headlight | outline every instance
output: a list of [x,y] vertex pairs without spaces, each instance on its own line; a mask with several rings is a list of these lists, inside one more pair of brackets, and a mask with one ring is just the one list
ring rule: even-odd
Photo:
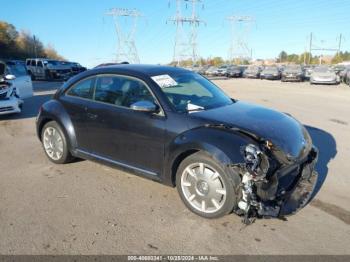
[[269,163],[268,158],[257,146],[252,144],[248,144],[244,149],[243,151],[244,159],[246,163],[246,167],[248,172],[254,177],[254,179],[264,179],[269,168]]

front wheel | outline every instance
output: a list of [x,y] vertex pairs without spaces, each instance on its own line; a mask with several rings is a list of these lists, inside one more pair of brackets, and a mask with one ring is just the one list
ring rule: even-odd
[[176,185],[180,196],[186,207],[196,214],[206,218],[217,218],[226,215],[232,211],[236,202],[236,196],[234,191],[234,187],[231,180],[226,173],[223,166],[206,154],[200,152],[192,155],[185,159],[180,165],[177,171],[176,178]]
[[68,147],[67,140],[61,127],[54,121],[46,123],[42,130],[41,137],[42,142],[45,153],[49,159],[51,161],[57,164],[62,164],[67,163],[72,161],[73,159]]

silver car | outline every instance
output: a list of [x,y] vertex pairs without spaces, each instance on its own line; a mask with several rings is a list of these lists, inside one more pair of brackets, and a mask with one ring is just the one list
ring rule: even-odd
[[338,84],[340,83],[340,79],[339,77],[332,68],[325,66],[319,66],[315,68],[314,69],[310,77],[310,84]]
[[218,68],[214,66],[209,67],[206,71],[205,74],[209,76],[213,76],[217,75],[217,72]]

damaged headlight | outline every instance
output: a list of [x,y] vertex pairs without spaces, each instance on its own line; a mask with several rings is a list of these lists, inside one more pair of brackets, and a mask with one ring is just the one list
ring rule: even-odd
[[246,167],[247,171],[251,174],[254,179],[264,179],[269,168],[269,164],[268,157],[256,146],[252,144],[249,144],[244,148],[243,153],[244,159],[246,163]]

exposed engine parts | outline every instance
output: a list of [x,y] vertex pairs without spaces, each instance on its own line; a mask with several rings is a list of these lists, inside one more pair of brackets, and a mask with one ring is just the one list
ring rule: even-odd
[[[244,157],[245,163],[238,168],[241,176],[241,183],[240,187],[241,193],[241,197],[238,203],[238,208],[237,213],[244,216],[243,223],[248,225],[252,223],[256,217],[277,217],[285,215],[289,213],[294,213],[306,204],[310,197],[316,182],[315,178],[318,175],[313,171],[313,166],[317,158],[317,151],[311,150],[305,162],[300,164],[286,168],[281,168],[272,172],[269,171],[269,159],[267,155],[254,145],[250,144],[241,150]],[[283,177],[288,176],[295,181],[287,185],[283,184]],[[291,195],[286,192],[293,192]]]
[[260,180],[264,179],[266,175],[269,168],[269,162],[267,156],[254,145],[253,144],[249,144],[243,149],[243,153],[246,164],[246,168],[247,170],[251,175],[253,180]]

